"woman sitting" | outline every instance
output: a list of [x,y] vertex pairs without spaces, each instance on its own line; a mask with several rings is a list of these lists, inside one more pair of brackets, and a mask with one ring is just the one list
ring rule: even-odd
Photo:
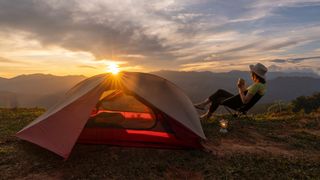
[[203,102],[196,104],[195,105],[196,108],[204,110],[207,105],[211,104],[209,109],[205,114],[201,115],[201,119],[209,119],[223,101],[231,97],[235,97],[232,100],[232,104],[229,103],[225,105],[228,106],[233,109],[237,109],[250,102],[256,94],[257,93],[262,96],[265,94],[266,90],[266,76],[265,76],[268,70],[267,69],[263,64],[259,63],[255,64],[257,65],[251,65],[249,66],[251,71],[251,77],[253,81],[253,82],[252,86],[246,87],[245,82],[244,80],[240,78],[237,85],[239,91],[239,95],[237,96],[225,90],[221,89],[218,90],[208,98],[203,101]]

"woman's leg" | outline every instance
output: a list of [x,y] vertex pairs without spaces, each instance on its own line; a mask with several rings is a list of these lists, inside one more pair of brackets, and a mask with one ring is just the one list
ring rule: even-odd
[[221,89],[218,89],[216,92],[203,101],[194,105],[195,107],[199,109],[203,109],[204,111],[205,106],[209,104],[214,101],[215,101],[219,98],[224,97],[230,97],[234,95],[230,93],[225,90]]
[[211,103],[210,99],[208,98],[206,99],[202,102],[195,104],[193,105],[197,108],[203,110],[205,110],[205,107],[209,104]]
[[211,105],[208,111],[205,115],[209,119],[216,110],[218,108],[222,101],[235,95],[233,95],[233,94],[225,90],[221,89],[218,90],[208,98],[210,100],[211,104]]
[[225,101],[223,101],[223,105],[228,107],[234,110],[236,110],[243,106],[244,105],[239,94],[236,95],[231,98],[227,98],[229,99]]

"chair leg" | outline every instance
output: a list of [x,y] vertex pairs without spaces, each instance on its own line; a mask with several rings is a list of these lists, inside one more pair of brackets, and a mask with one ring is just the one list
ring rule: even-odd
[[232,112],[228,107],[224,106],[224,107],[232,117],[233,120],[236,120],[239,116],[239,114],[235,113]]
[[235,116],[235,115],[228,107],[224,106],[223,106],[228,112],[230,115]]

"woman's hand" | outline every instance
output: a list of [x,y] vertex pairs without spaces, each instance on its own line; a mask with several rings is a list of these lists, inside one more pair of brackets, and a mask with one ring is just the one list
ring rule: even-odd
[[239,79],[237,85],[238,86],[239,94],[241,98],[241,102],[242,100],[243,104],[246,104],[252,99],[253,95],[252,95],[249,93],[248,92],[245,96],[245,92],[247,88],[246,87],[244,79],[240,78]]
[[245,80],[241,78],[240,77],[237,84],[239,91],[241,91],[242,92],[246,90],[245,84]]

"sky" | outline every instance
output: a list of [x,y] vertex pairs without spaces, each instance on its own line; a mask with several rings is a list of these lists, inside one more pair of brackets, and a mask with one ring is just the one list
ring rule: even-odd
[[0,77],[12,77],[22,74],[40,73],[62,75],[82,74],[88,76],[106,72],[108,64],[117,64],[123,71],[137,71],[148,72],[161,70],[226,72],[233,70],[248,70],[248,65],[260,62],[268,67],[270,71],[297,72],[314,72],[320,74],[320,0],[189,0],[74,0],[0,0]]

